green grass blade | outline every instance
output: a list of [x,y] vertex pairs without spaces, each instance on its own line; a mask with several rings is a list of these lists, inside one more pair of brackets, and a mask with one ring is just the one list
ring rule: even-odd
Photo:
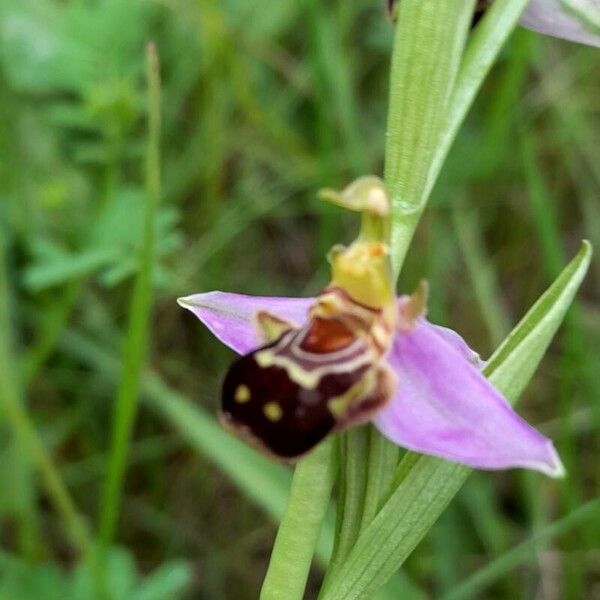
[[531,308],[519,324],[512,331],[493,355],[485,368],[485,372],[490,378],[493,373],[496,379],[501,379],[503,393],[514,402],[532,376],[563,319],[583,279],[591,261],[592,249],[588,242],[584,241],[578,254],[561,273],[550,287]]
[[291,474],[289,470],[263,456],[224,430],[212,416],[194,404],[191,400],[167,386],[156,374],[148,373],[143,376],[142,387],[146,401],[151,409],[172,424],[191,446],[212,461],[235,482],[242,492],[260,506],[277,521],[281,519],[291,481]]
[[137,407],[140,374],[145,358],[151,305],[152,279],[152,271],[154,256],[154,235],[155,219],[160,193],[160,79],[158,59],[155,46],[150,44],[147,51],[148,99],[148,120],[149,134],[147,156],[147,193],[145,213],[143,239],[140,257],[140,265],[132,296],[128,327],[123,355],[123,368],[114,411],[111,447],[103,496],[100,520],[100,537],[103,544],[108,547],[113,540],[118,517],[129,444]]
[[[10,442],[10,447],[6,449],[6,462],[12,466],[10,474],[11,489],[5,491],[8,512],[13,513],[17,518],[19,546],[22,554],[32,560],[38,559],[42,544],[39,527],[39,517],[37,511],[37,484],[34,470],[18,436],[13,436]],[[26,383],[18,368],[19,358],[16,350],[15,333],[19,327],[17,320],[12,312],[14,291],[10,276],[8,244],[5,240],[6,227],[2,208],[0,205],[0,381],[0,422],[3,421],[2,407],[8,399],[23,406],[26,398]]]
[[[2,223],[0,223],[0,407],[15,436],[19,441],[19,448],[39,471],[51,501],[63,520],[67,533],[74,547],[83,554],[90,552],[92,545],[88,530],[60,476],[59,472],[43,444],[28,413],[23,405],[17,375],[19,371],[17,362],[13,359],[10,344],[10,323],[8,289],[8,272],[5,261],[4,236],[5,231]],[[21,456],[19,460],[26,458]]]

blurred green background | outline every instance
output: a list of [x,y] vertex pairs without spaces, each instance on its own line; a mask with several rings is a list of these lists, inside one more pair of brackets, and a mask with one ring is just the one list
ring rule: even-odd
[[[149,355],[129,460],[115,549],[107,558],[108,586],[112,599],[256,599],[289,483],[289,471],[262,458],[220,430],[215,420],[219,382],[232,355],[174,302],[177,296],[214,289],[273,295],[314,294],[327,280],[326,250],[354,236],[356,220],[316,200],[317,188],[342,186],[360,174],[382,172],[392,27],[379,0],[88,0],[0,0],[0,308],[0,382],[26,409],[86,523],[96,530],[132,286],[139,265],[145,198],[146,108],[145,43],[156,40],[163,83],[162,196],[155,224],[156,239]],[[486,357],[587,237],[600,249],[600,64],[596,50],[516,31],[487,81],[453,149],[410,252],[400,284],[406,292],[423,276],[431,281],[431,318],[458,330]],[[526,471],[475,474],[408,562],[404,571],[422,592],[402,587],[390,597],[477,598],[567,600],[600,598],[600,514],[576,512],[585,501],[597,496],[600,484],[600,264],[596,261],[566,322],[520,405],[521,414],[555,440],[569,476],[557,482]],[[0,600],[92,598],[93,576],[89,563],[80,563],[13,423],[0,412]],[[470,595],[455,587],[484,568],[493,573],[484,589]],[[316,568],[311,590],[321,577]]]

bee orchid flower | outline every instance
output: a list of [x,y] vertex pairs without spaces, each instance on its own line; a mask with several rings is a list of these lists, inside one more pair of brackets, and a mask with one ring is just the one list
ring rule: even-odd
[[[369,418],[383,435],[399,446],[482,469],[504,469],[514,467],[534,469],[554,477],[562,476],[563,468],[552,442],[523,420],[481,373],[482,361],[458,334],[450,329],[432,324],[422,315],[411,321],[402,316],[411,312],[415,299],[409,295],[397,298],[399,321],[390,350],[386,358],[397,384],[390,398]],[[305,321],[315,298],[264,297],[214,291],[180,298],[179,304],[193,313],[222,342],[243,356],[263,344],[257,332],[256,317],[262,311],[271,311],[287,322],[299,324]],[[310,394],[306,394],[305,410],[311,410]],[[250,410],[253,401],[251,397],[245,402]],[[271,423],[265,415],[259,414],[267,425]]]
[[530,468],[554,477],[562,476],[564,469],[551,441],[523,420],[482,374],[483,361],[456,332],[427,321],[427,285],[423,282],[411,296],[394,296],[387,245],[378,239],[385,238],[386,197],[384,185],[374,177],[361,178],[341,193],[326,191],[324,195],[338,205],[363,212],[363,228],[358,239],[348,247],[336,246],[329,255],[332,272],[331,283],[315,298],[253,296],[215,291],[179,298],[179,304],[192,312],[219,340],[241,355],[230,368],[223,383],[221,415],[224,424],[268,453],[284,459],[295,459],[306,453],[330,433],[370,421],[387,438],[401,447],[483,469]]

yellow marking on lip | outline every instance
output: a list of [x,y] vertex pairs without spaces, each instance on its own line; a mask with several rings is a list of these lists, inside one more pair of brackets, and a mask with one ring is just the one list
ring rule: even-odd
[[268,402],[263,406],[263,411],[267,419],[272,422],[278,422],[283,416],[283,411],[279,403],[275,402]]
[[256,353],[254,357],[257,363],[260,367],[265,368],[272,366],[274,361],[274,357],[272,352],[268,350],[264,350]]
[[368,396],[374,384],[376,375],[374,370],[369,370],[353,385],[341,395],[329,399],[327,403],[328,409],[336,419],[340,419],[354,404],[358,404],[361,399]]
[[241,383],[235,390],[234,398],[237,403],[243,404],[251,400],[251,393],[249,387]]

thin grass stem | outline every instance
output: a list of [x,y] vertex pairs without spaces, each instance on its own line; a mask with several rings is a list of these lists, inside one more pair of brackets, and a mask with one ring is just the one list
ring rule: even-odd
[[87,526],[78,512],[74,503],[61,478],[58,470],[40,438],[23,404],[17,379],[18,369],[17,363],[13,358],[10,346],[10,327],[8,273],[5,257],[4,229],[0,225],[0,403],[3,413],[22,449],[32,464],[39,470],[50,500],[63,520],[68,537],[75,548],[84,555],[90,552],[93,546]]
[[114,410],[112,433],[100,519],[100,539],[103,546],[108,547],[113,541],[117,525],[130,442],[138,404],[141,372],[146,356],[151,305],[152,275],[155,242],[154,237],[155,220],[160,194],[160,83],[159,62],[156,47],[151,43],[147,48],[148,108],[148,141],[146,163],[147,190],[145,208],[143,239],[140,254],[140,264],[132,295],[128,326],[122,360],[122,372]]

